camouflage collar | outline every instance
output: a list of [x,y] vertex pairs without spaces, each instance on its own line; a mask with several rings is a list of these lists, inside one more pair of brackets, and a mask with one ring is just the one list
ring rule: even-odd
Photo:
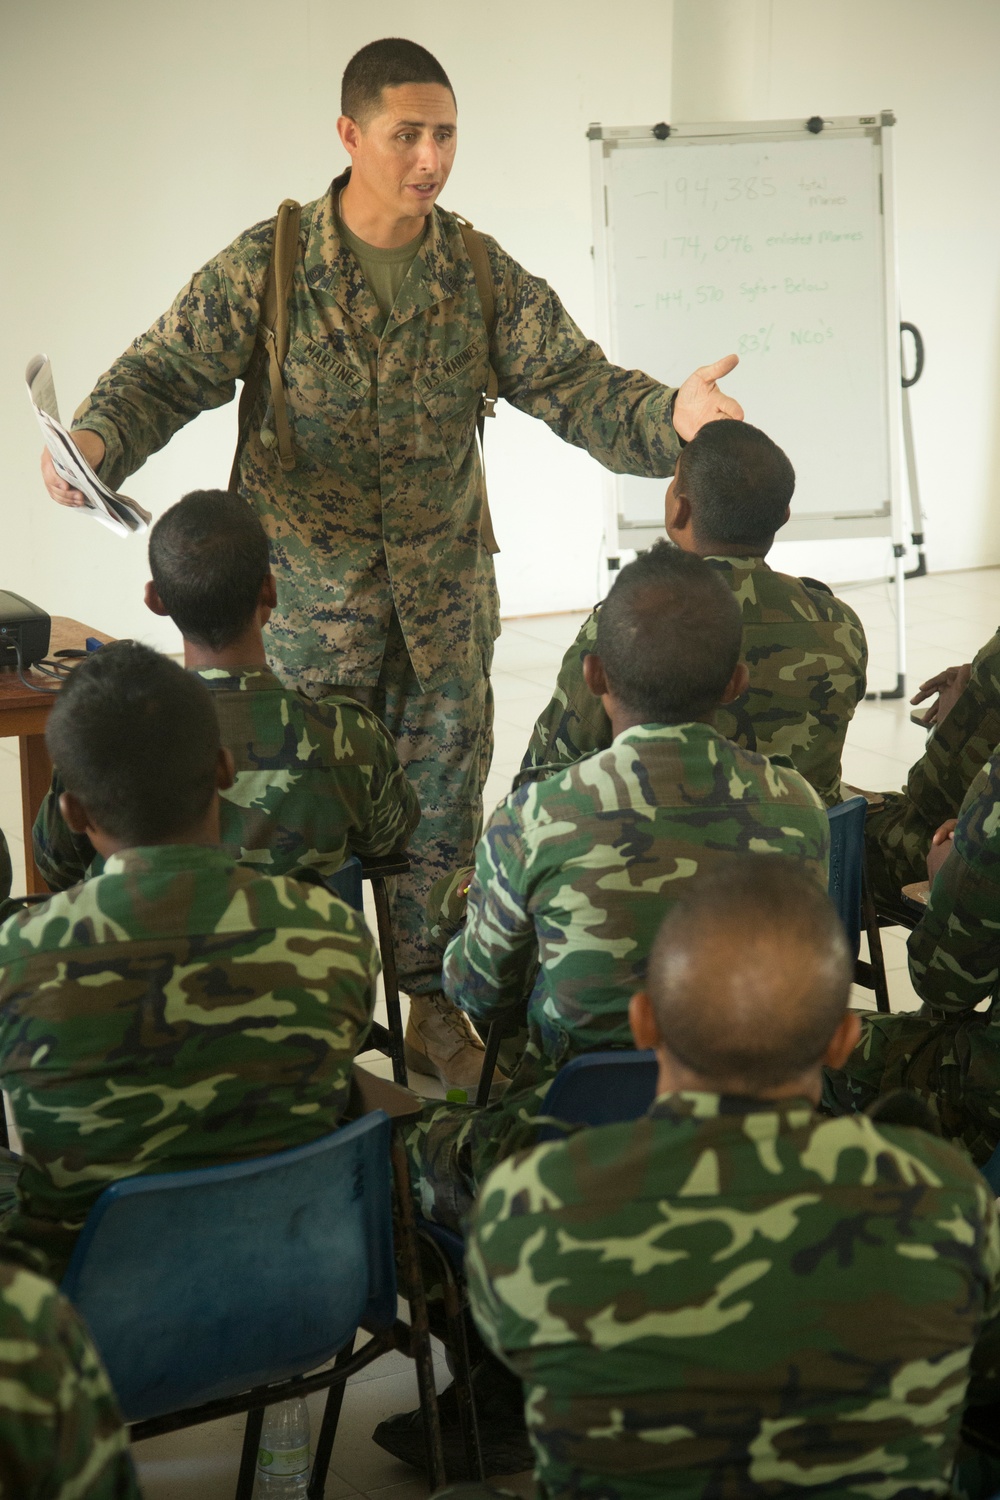
[[[313,293],[326,294],[352,318],[370,329],[378,337],[382,336],[382,316],[359,263],[338,234],[335,204],[349,177],[349,170],[334,180],[327,194],[313,205],[313,213],[307,231],[304,264],[306,279]],[[453,297],[463,278],[457,269],[446,231],[448,217],[435,208],[422,244],[416,254],[385,329],[386,334],[436,305]]]
[[781,1122],[793,1128],[800,1128],[816,1115],[815,1105],[805,1096],[776,1100],[693,1091],[660,1094],[647,1114],[653,1119],[702,1120],[724,1116],[742,1117],[751,1114],[772,1114]]
[[234,862],[230,854],[222,847],[196,844],[165,844],[149,846],[139,846],[122,851],[109,857],[98,879],[111,875],[173,874],[191,870],[232,867]]
[[623,745],[628,743],[658,741],[678,741],[684,744],[690,744],[702,740],[719,740],[724,738],[712,725],[699,721],[693,721],[688,723],[673,725],[658,724],[654,723],[634,725],[621,732],[611,744],[616,745]]
[[285,686],[277,676],[268,668],[256,665],[238,668],[209,667],[192,669],[194,674],[203,680],[212,692],[231,691],[250,692],[273,691],[286,692]]
[[772,571],[765,557],[759,556],[746,556],[722,554],[706,555],[703,560],[713,566],[724,565],[728,568],[745,570],[749,572],[761,570]]

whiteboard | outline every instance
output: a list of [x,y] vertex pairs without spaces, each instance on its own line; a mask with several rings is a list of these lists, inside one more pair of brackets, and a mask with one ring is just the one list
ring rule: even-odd
[[[785,450],[797,471],[793,516],[782,538],[895,535],[899,498],[899,344],[889,143],[891,115],[832,120],[812,134],[803,121],[681,126],[659,140],[650,128],[591,128],[598,301],[608,353],[614,361],[675,385],[694,369],[731,351],[740,355],[740,366],[724,383],[748,416]],[[664,481],[612,475],[609,485],[610,546],[645,546],[662,527]]]

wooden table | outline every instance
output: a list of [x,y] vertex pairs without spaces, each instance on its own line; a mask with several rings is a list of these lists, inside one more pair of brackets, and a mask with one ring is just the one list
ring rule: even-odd
[[[58,690],[42,692],[31,691],[22,684],[15,669],[0,668],[0,737],[19,737],[23,830],[28,894],[44,894],[48,889],[34,862],[32,843],[32,829],[35,817],[50,784],[51,766],[44,739],[45,724]],[[55,616],[51,619],[51,634],[48,659],[59,649],[84,648],[87,637],[95,637],[103,643],[109,643],[113,638],[76,620]],[[28,680],[43,688],[49,686],[52,680],[30,669],[25,674]]]

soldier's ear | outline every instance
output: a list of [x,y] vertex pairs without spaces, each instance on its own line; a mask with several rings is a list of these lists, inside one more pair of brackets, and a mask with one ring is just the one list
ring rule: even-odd
[[848,1011],[834,1033],[822,1058],[822,1064],[833,1069],[839,1069],[844,1065],[858,1043],[861,1033],[861,1018],[856,1012]]
[[267,622],[273,610],[277,605],[277,589],[276,582],[273,572],[269,571],[262,585],[258,600],[259,624],[263,627]]
[[144,590],[144,602],[147,608],[156,615],[163,617],[168,617],[169,613],[159,596],[154,584],[151,580],[146,583]]
[[602,698],[609,693],[610,689],[601,659],[594,653],[587,653],[583,660],[583,674],[586,685],[591,693],[598,698]]
[[651,1001],[647,992],[639,991],[630,998],[628,1014],[631,1031],[637,1050],[655,1050],[662,1044]]
[[228,790],[234,784],[235,776],[235,765],[233,755],[227,747],[221,746],[218,753],[216,772],[216,787],[220,792]]
[[90,818],[84,806],[74,794],[68,791],[63,791],[59,799],[59,809],[65,822],[72,832],[79,835],[89,834],[92,827]]
[[727,705],[737,700],[747,691],[749,684],[749,672],[745,663],[741,660],[737,665],[720,699],[721,705]]

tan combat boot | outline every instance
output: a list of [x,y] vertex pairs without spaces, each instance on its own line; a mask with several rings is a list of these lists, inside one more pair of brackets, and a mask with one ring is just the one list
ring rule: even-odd
[[[474,1099],[482,1069],[485,1049],[466,1015],[448,1000],[441,991],[411,995],[409,1015],[404,1042],[405,1060],[408,1068],[425,1075],[436,1076],[447,1089],[464,1089],[471,1103]],[[493,1093],[498,1082],[506,1081],[498,1070],[494,1078]]]

